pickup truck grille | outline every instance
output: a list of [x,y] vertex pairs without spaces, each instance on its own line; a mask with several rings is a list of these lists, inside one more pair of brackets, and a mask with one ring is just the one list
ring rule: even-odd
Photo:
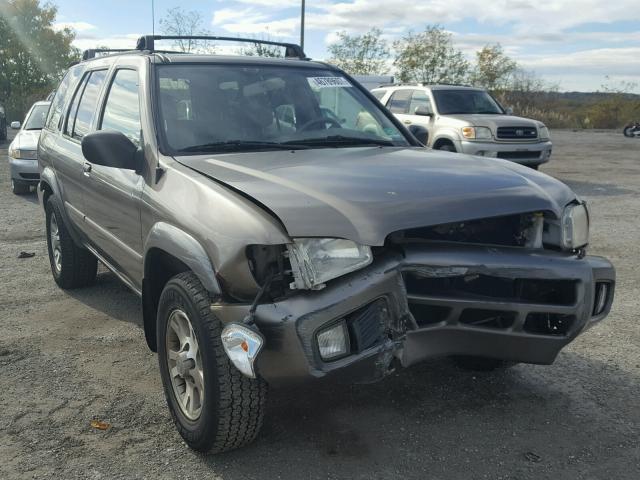
[[497,139],[522,140],[533,139],[537,138],[537,128],[533,127],[499,127],[497,130]]

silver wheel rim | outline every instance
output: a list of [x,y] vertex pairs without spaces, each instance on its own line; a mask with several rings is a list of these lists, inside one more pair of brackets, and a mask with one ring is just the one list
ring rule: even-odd
[[54,267],[57,273],[60,273],[62,266],[62,256],[59,229],[57,222],[56,216],[54,212],[52,212],[50,218],[50,236],[51,248],[53,257],[53,261]]
[[166,357],[169,374],[174,394],[182,413],[190,420],[197,420],[201,413],[204,400],[204,380],[201,356],[196,336],[188,316],[181,310],[177,309],[172,311],[167,322],[166,339]]

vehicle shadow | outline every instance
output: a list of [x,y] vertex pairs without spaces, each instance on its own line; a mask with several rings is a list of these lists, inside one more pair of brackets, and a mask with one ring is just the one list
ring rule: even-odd
[[141,302],[138,296],[119,280],[117,276],[100,264],[95,283],[91,286],[80,289],[68,290],[66,293],[75,299],[94,309],[103,313],[116,320],[131,323],[143,327]]
[[227,480],[254,478],[425,478],[450,479],[473,478],[576,478],[572,473],[587,467],[596,454],[604,458],[603,445],[617,445],[616,460],[585,471],[593,473],[602,468],[607,475],[585,475],[589,478],[640,478],[629,474],[628,465],[637,464],[640,417],[636,400],[640,391],[638,380],[610,365],[573,353],[563,353],[554,366],[519,365],[509,370],[490,373],[467,372],[459,369],[446,359],[430,361],[400,372],[376,384],[344,386],[328,382],[271,391],[263,430],[254,444],[226,454],[205,456],[204,461]]

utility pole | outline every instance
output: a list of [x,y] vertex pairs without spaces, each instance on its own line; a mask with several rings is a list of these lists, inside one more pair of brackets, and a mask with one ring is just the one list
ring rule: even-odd
[[305,19],[305,0],[302,0],[301,5],[301,19],[300,40],[300,45],[303,50],[304,50],[304,41]]
[[155,35],[155,15],[154,0],[151,0],[152,16],[152,34]]

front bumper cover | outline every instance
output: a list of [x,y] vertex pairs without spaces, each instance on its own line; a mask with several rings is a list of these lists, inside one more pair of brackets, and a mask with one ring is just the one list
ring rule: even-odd
[[[615,269],[606,259],[599,257],[581,257],[561,252],[453,244],[430,244],[405,248],[403,252],[383,255],[367,268],[332,282],[324,290],[304,292],[282,301],[260,305],[256,312],[256,322],[267,342],[257,361],[258,372],[270,383],[290,383],[313,377],[339,377],[349,382],[371,381],[381,378],[390,371],[394,362],[406,367],[428,358],[452,355],[472,355],[528,363],[551,364],[561,349],[589,327],[606,317],[611,307],[615,284]],[[572,292],[568,300],[547,299],[543,302],[532,301],[531,296],[502,298],[498,295],[449,292],[442,294],[408,288],[407,273],[419,272],[422,277],[440,279],[450,277],[495,279],[502,283],[524,279],[531,285],[553,281],[571,282]],[[340,319],[350,318],[374,304],[384,305],[374,313],[385,330],[374,345],[360,351],[352,345],[353,355],[331,362],[323,362],[317,350],[316,335],[319,330]],[[211,309],[224,323],[243,320],[250,306],[214,304]],[[468,312],[489,312],[509,319],[508,324],[499,326],[467,323]],[[606,303],[598,315],[593,315],[597,284],[606,283],[608,287]],[[421,318],[416,305],[425,305],[441,313],[440,317]],[[551,326],[549,330],[530,329],[529,319]]]

